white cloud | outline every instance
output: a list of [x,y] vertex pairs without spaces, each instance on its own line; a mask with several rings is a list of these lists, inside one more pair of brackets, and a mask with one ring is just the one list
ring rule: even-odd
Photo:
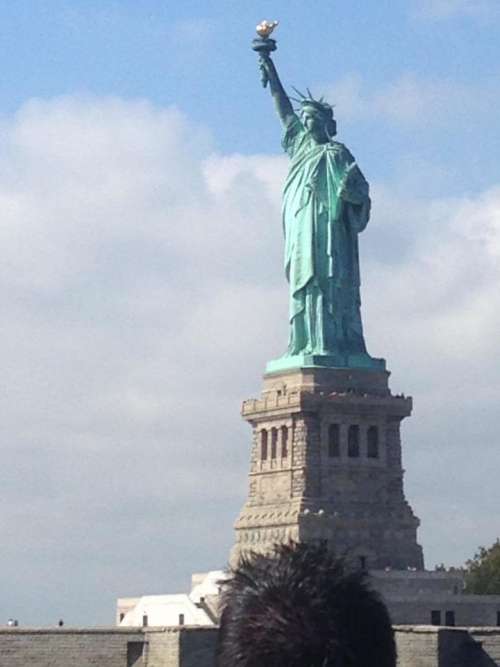
[[199,47],[200,42],[204,42],[215,34],[216,28],[215,22],[205,18],[197,18],[179,20],[174,24],[172,30],[176,44],[183,47]]
[[480,17],[485,18],[498,13],[498,6],[496,0],[413,0],[414,8],[416,16],[427,19],[438,20],[457,16],[476,17]]
[[[178,111],[112,99],[62,98],[48,102],[32,101],[3,126],[0,167],[1,239],[3,261],[0,266],[3,396],[1,435],[4,446],[4,519],[12,535],[9,551],[13,566],[34,567],[42,534],[48,561],[54,562],[55,578],[62,560],[84,550],[95,579],[96,599],[87,601],[87,622],[91,622],[90,610],[111,614],[114,597],[120,592],[179,585],[179,579],[206,564],[191,547],[199,538],[209,566],[223,563],[232,538],[231,525],[246,487],[246,431],[238,416],[241,394],[233,389],[249,381],[252,370],[262,367],[268,350],[261,332],[262,319],[272,320],[279,273],[279,202],[274,193],[282,159],[218,158],[207,133],[186,120]],[[166,570],[156,567],[155,586],[131,572],[151,557],[150,549],[176,557]],[[99,589],[101,563],[114,560],[122,580],[108,583],[113,593],[105,610]],[[26,609],[37,609],[37,589],[14,589],[8,601],[26,621]],[[203,515],[202,505],[217,511],[223,536],[211,557],[206,551],[214,536],[196,532],[217,518]],[[67,605],[75,593],[72,587],[53,594],[51,605]],[[213,481],[224,467],[224,483],[213,497]],[[112,527],[128,520],[125,543]],[[186,533],[178,529],[180,506]],[[266,300],[262,298],[262,285],[271,286]],[[67,577],[78,590],[79,584],[68,570]],[[16,538],[15,526],[25,525]]]
[[[395,196],[383,188],[374,190],[375,214],[366,244],[379,235],[378,244],[365,267],[365,319],[370,349],[387,355],[390,369],[394,371],[393,388],[415,395],[415,416],[404,426],[407,491],[422,521],[421,537],[430,566],[443,560],[451,564],[461,564],[477,544],[492,542],[496,536],[495,506],[499,501],[494,472],[498,464],[496,445],[499,423],[495,404],[499,389],[498,331],[500,326],[500,266],[498,260],[500,233],[500,189],[497,185],[476,197],[427,201]],[[393,260],[388,249],[378,250],[384,242],[389,245],[393,237]],[[481,501],[477,493],[478,488],[488,489]],[[444,523],[450,529],[443,532]],[[401,236],[400,226],[406,227]]]
[[495,111],[500,100],[500,85],[497,79],[479,81],[474,84],[462,84],[447,79],[421,79],[410,72],[373,91],[360,75],[353,73],[345,76],[333,85],[324,87],[328,99],[335,103],[339,115],[344,121],[371,120],[386,120],[404,126],[435,127],[454,126],[458,123],[480,123],[489,117],[496,118]]
[[[2,518],[5,534],[1,581],[6,610],[26,623],[64,616],[68,622],[110,621],[116,596],[185,588],[190,571],[221,566],[232,542],[232,524],[245,495],[250,430],[239,419],[239,401],[257,393],[265,361],[281,353],[286,339],[286,291],[281,266],[280,183],[286,167],[283,157],[218,155],[208,134],[174,109],[158,109],[144,102],[72,97],[30,103],[4,123],[0,149],[0,199],[3,214],[0,235],[1,368]],[[495,487],[498,376],[500,188],[492,188],[475,198],[423,201],[374,186],[374,218],[362,239],[364,320],[370,352],[387,356],[395,390],[415,393],[416,413],[406,428],[406,464],[411,498],[423,520],[423,541],[435,560],[470,555],[479,542],[489,539],[484,509],[466,486],[471,476]],[[439,532],[435,516],[447,517],[449,497],[462,504],[464,520],[469,526],[480,513],[483,518],[478,535],[463,535],[459,545]],[[470,467],[470,444],[485,451]],[[447,469],[453,465],[456,489],[448,490]],[[80,600],[78,616],[70,618],[74,600]]]

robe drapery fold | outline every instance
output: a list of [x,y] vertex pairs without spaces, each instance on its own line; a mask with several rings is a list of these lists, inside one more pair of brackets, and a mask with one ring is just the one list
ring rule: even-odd
[[283,197],[283,223],[285,239],[285,270],[290,289],[290,335],[288,355],[304,353],[321,354],[357,354],[366,352],[363,335],[360,311],[360,279],[357,235],[367,226],[370,212],[369,186],[348,149],[343,144],[333,141],[323,144],[317,143],[295,115],[284,130],[283,147],[291,159]]

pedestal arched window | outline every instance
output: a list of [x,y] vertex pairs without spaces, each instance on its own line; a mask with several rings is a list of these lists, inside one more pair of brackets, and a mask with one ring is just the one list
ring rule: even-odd
[[328,457],[340,457],[340,429],[339,424],[330,424],[328,430]]
[[277,457],[277,440],[278,432],[276,428],[272,428],[271,431],[271,459],[276,459]]
[[262,430],[260,433],[261,458],[262,462],[263,461],[267,460],[268,452],[268,435],[267,430]]
[[287,426],[282,426],[281,429],[281,457],[283,458],[287,458],[288,456],[288,430]]
[[359,457],[360,452],[359,443],[359,425],[350,425],[348,432],[348,456],[351,458],[355,458]]
[[369,426],[367,433],[367,454],[368,458],[379,458],[379,434],[377,426]]

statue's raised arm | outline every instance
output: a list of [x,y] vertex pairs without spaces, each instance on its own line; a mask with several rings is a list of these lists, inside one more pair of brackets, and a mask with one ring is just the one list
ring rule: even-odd
[[270,56],[261,57],[260,67],[264,75],[268,78],[270,90],[276,107],[277,112],[283,125],[287,126],[292,118],[296,116],[289,98],[284,89],[279,77],[275,66]]
[[358,235],[367,225],[370,213],[369,186],[349,150],[335,139],[337,129],[332,106],[322,99],[315,99],[308,89],[307,96],[297,91],[300,115],[296,114],[280,80],[270,54],[276,50],[276,41],[269,37],[278,22],[263,21],[257,28],[258,38],[254,39],[251,47],[258,52],[263,85],[269,87],[284,128],[282,144],[291,161],[283,195],[283,225],[285,236],[285,271],[289,286],[289,308],[290,335],[287,353],[282,358],[269,363],[267,369],[270,373],[305,366],[374,368],[384,369],[384,360],[373,359],[366,351],[361,320]]
[[262,21],[256,28],[259,37],[254,40],[252,45],[254,50],[260,54],[259,63],[261,74],[261,80],[264,87],[269,83],[270,90],[275,103],[278,114],[282,123],[286,126],[295,115],[291,102],[280,80],[275,66],[269,54],[276,49],[276,44],[275,40],[269,37],[278,23],[277,21]]

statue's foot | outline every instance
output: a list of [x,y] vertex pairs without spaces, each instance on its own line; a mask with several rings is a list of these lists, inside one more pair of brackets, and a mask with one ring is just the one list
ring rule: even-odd
[[374,358],[366,353],[351,354],[325,353],[327,354],[310,353],[303,351],[298,354],[291,354],[288,352],[280,358],[270,361],[266,366],[266,373],[279,372],[292,369],[318,367],[327,368],[350,368],[380,370],[385,370],[386,366],[385,360]]
[[347,366],[350,368],[366,368],[380,370],[386,370],[386,363],[385,359],[372,357],[366,352],[360,352],[362,353],[350,354],[347,355]]

